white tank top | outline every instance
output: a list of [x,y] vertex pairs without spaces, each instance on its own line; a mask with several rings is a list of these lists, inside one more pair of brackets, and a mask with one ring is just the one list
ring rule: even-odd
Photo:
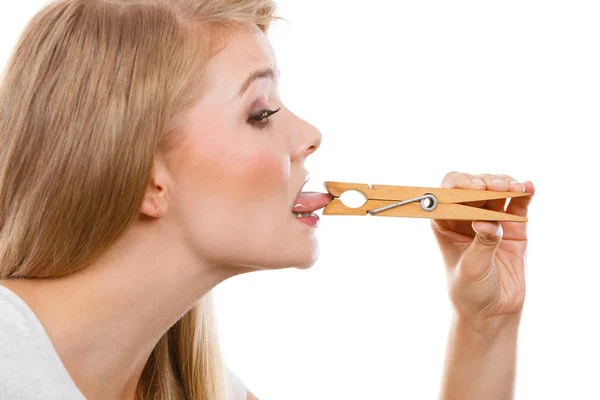
[[[13,292],[0,284],[0,400],[53,400],[57,399],[72,400],[86,400],[73,381],[58,355],[48,335],[38,318],[24,301]],[[230,378],[234,400],[247,400],[247,390],[240,378],[230,372]]]

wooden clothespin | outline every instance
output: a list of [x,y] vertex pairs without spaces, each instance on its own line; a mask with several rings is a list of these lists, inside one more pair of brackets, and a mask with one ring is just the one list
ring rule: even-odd
[[[462,204],[471,202],[529,196],[529,193],[519,192],[504,192],[477,190],[415,187],[384,185],[371,185],[358,183],[336,182],[325,182],[326,190],[335,197],[324,209],[323,215],[367,215],[420,218],[426,218],[444,220],[471,220],[494,221],[528,222],[528,218],[501,212],[493,211]],[[355,208],[348,207],[338,198],[347,190],[355,190],[360,192],[368,199],[362,206]]]

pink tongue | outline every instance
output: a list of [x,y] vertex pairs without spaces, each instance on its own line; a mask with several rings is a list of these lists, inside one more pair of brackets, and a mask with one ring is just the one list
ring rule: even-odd
[[302,213],[309,213],[320,209],[326,206],[333,199],[332,195],[328,193],[308,192],[301,192],[297,198],[294,203],[293,212]]

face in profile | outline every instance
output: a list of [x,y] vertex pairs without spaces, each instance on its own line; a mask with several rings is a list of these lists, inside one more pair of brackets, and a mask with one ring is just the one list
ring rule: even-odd
[[[185,242],[199,259],[222,266],[246,266],[256,269],[295,267],[309,267],[315,262],[319,251],[314,228],[292,213],[298,195],[309,176],[304,164],[306,159],[320,147],[321,135],[319,131],[286,108],[279,97],[277,64],[273,50],[266,36],[258,29],[236,32],[227,46],[211,60],[205,75],[204,94],[185,119],[181,138],[168,166],[174,184],[169,194],[169,216],[183,232]],[[311,202],[321,208],[325,205],[322,197]]]

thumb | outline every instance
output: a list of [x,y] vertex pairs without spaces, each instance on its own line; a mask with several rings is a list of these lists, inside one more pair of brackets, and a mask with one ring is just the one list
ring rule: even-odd
[[472,227],[475,232],[475,236],[473,241],[469,247],[462,256],[461,265],[462,272],[471,277],[478,279],[483,278],[492,266],[495,253],[502,239],[503,231],[500,222],[478,221],[473,221]]

